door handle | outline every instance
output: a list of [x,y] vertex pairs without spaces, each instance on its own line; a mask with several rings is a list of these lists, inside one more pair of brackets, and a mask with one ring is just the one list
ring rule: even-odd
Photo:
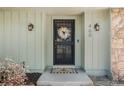
[[57,47],[57,43],[55,43],[54,46],[55,49]]
[[55,43],[55,47],[57,44],[58,43]]

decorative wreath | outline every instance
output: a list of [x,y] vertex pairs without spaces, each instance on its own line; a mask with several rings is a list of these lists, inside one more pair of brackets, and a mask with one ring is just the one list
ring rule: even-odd
[[58,34],[60,38],[64,40],[68,39],[71,35],[71,31],[66,27],[60,27],[58,30]]

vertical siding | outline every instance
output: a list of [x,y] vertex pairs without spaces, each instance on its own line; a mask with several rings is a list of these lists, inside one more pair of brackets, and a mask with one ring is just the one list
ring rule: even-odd
[[[101,70],[102,69],[101,66],[103,67],[102,63],[101,65],[100,56],[100,52],[99,51],[101,47],[102,49],[101,43],[101,39],[100,41],[101,37],[100,36],[101,34],[104,30],[101,29],[103,23],[100,21],[103,21],[102,15],[103,16],[102,14],[101,16],[102,12],[94,11],[92,17],[93,15],[93,20],[92,18],[93,22],[93,25],[92,23],[93,28],[92,32],[93,30],[92,41],[93,41],[92,44],[93,42],[92,47],[92,53],[93,51],[92,55],[93,53],[92,57],[93,55],[93,60],[92,69],[96,70],[99,69]],[[94,27],[94,23],[95,25],[96,23],[100,24],[100,31],[95,31]]]
[[36,59],[35,55],[36,57],[35,52],[35,48],[36,50],[35,45],[36,45],[35,42],[36,42],[35,39],[35,32],[36,34],[35,28],[36,24],[35,23],[35,13],[30,11],[28,11],[28,16],[27,14],[28,19],[28,23],[27,24],[31,23],[34,24],[34,28],[33,31],[28,31],[27,38],[27,44],[28,42],[27,47],[27,52],[28,58],[27,56],[28,62],[30,64],[28,64],[30,68],[34,68],[35,66],[35,57]]
[[[29,66],[29,70],[30,69],[36,70],[41,72],[45,67],[46,66],[52,66],[53,64],[53,41],[52,20],[52,16],[47,16],[47,19],[45,15],[38,10],[36,11],[32,10],[26,11],[28,10],[23,10],[19,9],[21,10],[10,10],[0,11],[0,45],[0,57],[8,57],[13,59],[18,62],[20,62],[25,61],[27,66]],[[88,10],[89,11],[85,11],[83,18],[82,18],[84,22],[81,23],[81,19],[79,16],[75,16],[72,18],[76,18],[76,32],[75,43],[76,47],[75,51],[76,59],[75,57],[76,66],[81,66],[81,64],[85,66],[82,66],[87,70],[89,70],[99,72],[103,70],[108,69],[107,65],[109,64],[109,24],[108,20],[109,15],[105,14],[109,12],[105,12],[108,10],[101,11],[103,10],[96,11],[92,11]],[[100,31],[98,32],[94,31],[94,25],[97,21],[100,25]],[[34,26],[34,30],[32,31],[28,31],[28,24],[33,22]],[[88,32],[90,23],[91,25],[92,35],[93,36],[89,37],[89,32]],[[81,29],[80,25],[83,25],[82,28],[86,31],[81,34]],[[71,16],[66,16],[64,17],[58,16],[58,18],[71,18]],[[77,39],[80,39],[79,43],[77,43]],[[83,53],[80,52],[84,50],[81,48],[85,48]],[[45,31],[45,23],[47,27]],[[83,60],[85,61],[84,64],[83,64]],[[84,38],[84,43],[83,40],[83,36]],[[81,55],[85,57],[81,57],[81,56]]]
[[[108,69],[108,66],[107,66],[110,62],[109,54],[110,50],[109,46],[108,48],[109,42],[108,44],[109,40],[109,29],[110,31],[108,24],[108,20],[109,16],[106,15],[106,14],[108,10],[92,10],[94,11],[90,11],[86,12],[85,17],[86,17],[85,20],[85,69],[91,74],[98,75],[102,75],[106,74],[106,70]],[[95,25],[97,22],[100,26],[100,31],[95,31],[94,27],[94,23]],[[89,37],[88,33],[89,34],[88,30],[89,28],[89,24],[91,24],[92,35],[93,36]]]
[[[93,62],[92,58],[93,60],[92,56],[93,58],[92,51],[92,42],[93,44],[92,39],[93,41],[92,36],[93,32],[92,25],[92,15],[91,11],[87,12],[89,11],[85,12],[85,69],[87,70],[88,69],[92,69]],[[91,35],[89,38],[89,33],[90,35],[89,30],[91,30]],[[91,28],[89,27],[91,24]]]
[[3,26],[4,22],[3,19],[4,21],[4,16],[2,12],[0,12],[0,56],[3,57],[3,52],[4,54],[3,47],[3,42],[4,38],[3,33]]
[[[76,16],[75,25],[75,65],[80,67],[82,62],[81,59],[81,49],[82,51],[81,44],[82,43],[81,36],[81,16]],[[79,40],[79,42],[76,41]]]
[[[47,16],[46,23],[46,24],[48,27],[46,29],[46,33],[50,33],[48,34],[46,34],[47,39],[46,42],[47,47],[46,45],[47,51],[46,49],[47,57],[48,57],[50,58],[46,58],[46,63],[47,61],[46,65],[48,66],[52,66],[53,64],[53,56],[50,55],[53,55],[53,43],[52,45],[53,41],[53,35],[52,37],[53,33],[52,28],[53,30],[52,25],[52,16]],[[51,46],[51,47],[50,48],[50,46]]]
[[[22,61],[26,62],[26,65],[28,65],[27,60],[28,60],[27,55],[28,57],[27,52],[27,43],[28,45],[27,40],[27,32],[28,34],[27,27],[27,12],[23,11],[22,10],[19,14],[20,24],[18,25],[20,25],[19,29],[20,27],[19,35],[18,39],[19,37],[19,61],[22,62]],[[24,21],[24,19],[25,19],[25,20]]]
[[85,17],[84,13],[82,13],[81,16],[81,42],[80,40],[81,44],[81,66],[84,70],[85,64],[84,65],[85,59],[84,60],[85,56],[84,58],[85,52],[84,53],[85,50],[85,35],[84,37],[85,33],[85,26],[84,28],[85,23],[84,25],[85,19],[84,21]]
[[[42,40],[41,42],[42,38],[41,36],[42,34],[41,30],[42,32],[42,28],[41,23],[42,25],[41,21],[42,21],[41,17],[41,13],[36,13],[36,25],[37,25],[35,29],[36,29],[36,43],[35,41],[36,47],[36,65],[35,63],[36,67],[37,68],[41,68],[42,64],[42,60],[41,62],[42,58],[41,59],[42,55],[41,53],[43,51],[41,50],[42,48]],[[42,67],[42,69],[43,69],[43,68]]]
[[[43,72],[41,71],[43,70],[45,65],[43,65],[44,62],[41,57],[43,56],[44,58],[44,54],[42,54],[42,44],[45,44],[41,42],[45,39],[42,38],[42,31],[45,29],[41,26],[44,26],[42,22],[42,14],[40,11],[36,11],[18,10],[6,10],[4,11],[0,11],[0,44],[2,44],[0,47],[0,57],[8,57],[13,59],[17,62],[19,63],[25,61],[25,62],[28,67],[28,69],[30,69],[34,71],[35,70],[39,72]],[[28,24],[30,23],[34,24],[34,28],[33,31],[28,31]]]
[[19,12],[15,11],[17,12],[10,12],[11,14],[10,18],[7,20],[10,20],[11,25],[10,23],[9,27],[6,28],[11,28],[11,29],[9,33],[8,32],[8,30],[6,30],[7,35],[8,33],[9,35],[11,39],[8,40],[11,40],[5,43],[10,43],[10,44],[11,48],[10,46],[9,50],[12,50],[7,52],[8,53],[12,56],[11,58],[18,62],[19,62],[19,56],[20,58],[19,51],[20,45],[19,47],[20,43],[20,40],[19,35],[20,29],[19,25],[20,27],[19,23],[20,25],[19,20]]
[[[46,20],[45,15],[43,12],[42,17],[42,34],[41,32],[42,36],[42,39],[41,37],[42,41],[42,45],[41,43],[42,47],[42,51],[41,49],[42,53],[42,58],[41,56],[42,60],[42,69],[45,69],[45,65],[46,63],[45,60],[46,62],[45,58],[45,54],[46,50],[45,43],[46,43],[45,38],[48,38],[46,37],[45,36],[45,31],[46,33],[45,28],[45,20],[46,22],[45,18]],[[48,57],[47,56],[47,58],[48,58]]]
[[[5,23],[4,25],[6,26],[4,26],[5,28],[4,36],[5,40],[5,47],[4,45],[5,56],[8,57],[12,58],[12,55],[16,52],[10,48],[12,47],[11,43],[12,45],[11,38],[12,40],[11,33],[11,26],[12,28],[11,23],[11,12],[10,11],[6,11],[5,14],[5,21],[4,19]],[[11,53],[12,53],[12,54],[11,55]]]

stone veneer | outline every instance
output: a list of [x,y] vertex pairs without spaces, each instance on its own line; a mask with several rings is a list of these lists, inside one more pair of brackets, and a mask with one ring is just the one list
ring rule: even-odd
[[112,70],[113,80],[124,80],[124,8],[114,8],[111,10],[111,14],[112,22],[111,20],[112,32],[112,47],[111,45],[112,49]]

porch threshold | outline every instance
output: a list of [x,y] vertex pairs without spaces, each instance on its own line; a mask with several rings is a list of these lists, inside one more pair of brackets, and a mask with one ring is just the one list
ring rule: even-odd
[[50,73],[51,69],[47,69],[40,77],[37,82],[37,85],[40,86],[92,86],[93,84],[93,82],[83,70],[79,69],[78,70],[77,69],[78,73],[68,74],[67,73],[63,74],[58,74]]

